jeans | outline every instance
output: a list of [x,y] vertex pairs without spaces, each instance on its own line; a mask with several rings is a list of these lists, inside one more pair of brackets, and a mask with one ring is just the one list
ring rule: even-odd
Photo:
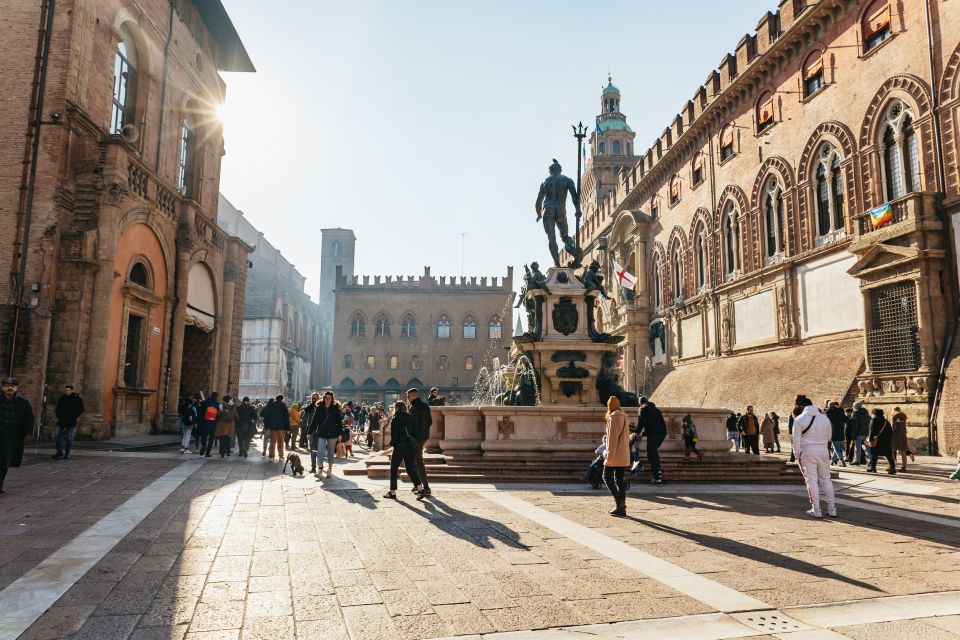
[[184,449],[189,449],[190,443],[192,438],[192,434],[193,428],[188,425],[183,431],[181,446]]
[[779,440],[779,432],[775,430],[774,436],[774,440],[775,452],[781,452],[781,446]]
[[398,486],[399,467],[402,462],[406,469],[411,482],[413,483],[415,487],[420,485],[420,479],[417,470],[417,464],[414,455],[413,449],[406,447],[394,447],[391,457],[390,464],[390,490],[395,491]]
[[839,462],[842,466],[846,466],[846,465],[843,453],[844,453],[844,443],[841,439],[837,441],[831,441],[832,453],[831,462]]
[[[339,440],[338,436],[330,438],[324,438],[320,440],[324,445],[327,464],[332,468],[334,462],[336,451],[336,446]],[[322,464],[321,452],[320,452],[318,447],[318,463]]]
[[219,445],[219,453],[221,457],[223,457],[230,454],[231,450],[231,444],[232,436],[228,435],[218,437]]
[[605,466],[603,474],[605,484],[616,502],[617,507],[625,505],[626,491],[626,486],[624,477],[626,467],[609,467]]
[[651,467],[651,476],[653,480],[662,481],[661,461],[659,454],[659,448],[665,439],[665,435],[660,435],[652,437],[648,435],[647,442],[647,457]]
[[293,426],[292,424],[290,431],[289,449],[296,449],[299,441],[299,434],[301,427],[300,425]]
[[238,436],[239,454],[242,457],[246,457],[248,454],[249,448],[252,438],[253,437],[249,437],[239,438]]
[[[75,427],[67,427],[67,428],[57,425],[55,433],[56,452],[61,455],[69,456],[72,446]],[[64,451],[62,444],[62,439],[65,431],[66,446]]]
[[200,427],[199,442],[199,454],[210,457],[214,439],[215,426],[211,425],[207,426],[205,425]]
[[864,443],[868,436],[857,436],[855,446],[855,464],[862,464],[864,455]]
[[728,431],[727,434],[728,438],[727,439],[732,441],[735,448],[735,452],[739,453],[740,449],[740,433],[737,431]]
[[[869,453],[870,460],[869,469],[877,470],[876,469],[877,462],[880,456],[875,448],[870,448]],[[890,464],[890,468],[895,471],[896,467],[894,457],[892,453],[884,454],[884,456]]]

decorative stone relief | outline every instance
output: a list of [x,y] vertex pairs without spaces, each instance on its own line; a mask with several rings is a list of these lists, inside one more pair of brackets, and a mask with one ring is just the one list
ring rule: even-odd
[[498,439],[508,440],[515,432],[515,427],[513,422],[509,416],[505,416],[498,419]]

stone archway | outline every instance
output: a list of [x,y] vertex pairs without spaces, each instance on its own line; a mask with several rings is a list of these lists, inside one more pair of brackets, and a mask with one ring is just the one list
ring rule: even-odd
[[188,279],[188,287],[180,377],[181,387],[181,395],[203,393],[205,397],[212,391],[225,391],[212,388],[216,348],[216,290],[212,276],[207,266],[202,263],[194,263],[191,267]]

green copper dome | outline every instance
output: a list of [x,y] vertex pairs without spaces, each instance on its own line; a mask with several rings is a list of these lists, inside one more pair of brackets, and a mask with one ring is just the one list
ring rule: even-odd
[[609,81],[608,84],[603,91],[603,94],[613,94],[620,95],[620,90]]
[[601,132],[605,133],[609,131],[624,131],[632,133],[632,130],[624,120],[618,117],[607,117],[602,119],[598,122],[598,126]]

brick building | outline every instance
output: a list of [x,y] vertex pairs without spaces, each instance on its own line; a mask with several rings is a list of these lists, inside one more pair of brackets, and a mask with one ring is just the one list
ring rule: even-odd
[[250,259],[245,290],[238,396],[264,399],[281,393],[290,398],[301,399],[317,387],[310,380],[319,363],[321,350],[319,322],[321,308],[304,292],[305,278],[222,193],[219,198],[218,223],[225,231],[254,247]]
[[426,390],[437,385],[450,404],[462,404],[470,401],[479,369],[493,365],[493,358],[505,360],[512,336],[510,323],[513,294],[513,269],[509,267],[505,278],[434,277],[428,267],[420,277],[347,276],[337,268],[333,336],[332,388],[342,401],[393,401],[411,386]]
[[36,0],[0,0],[5,29],[0,34],[0,74],[5,84],[0,106],[0,216],[6,223],[0,257],[12,274],[0,284],[0,331],[3,368],[20,378],[22,393],[37,406],[45,385],[50,391],[47,416],[65,383],[75,383],[87,407],[79,432],[99,438],[158,430],[165,417],[174,420],[181,391],[235,390],[238,378],[242,307],[249,245],[224,233],[216,224],[220,159],[224,152],[221,127],[213,114],[226,95],[219,71],[253,71],[253,67],[221,3],[214,0]]
[[[786,414],[797,391],[816,399],[864,399],[869,407],[903,407],[910,417],[910,435],[922,449],[931,440],[951,454],[960,448],[960,360],[949,352],[956,326],[956,231],[960,222],[960,176],[957,165],[960,106],[960,13],[946,0],[899,2],[891,0],[784,0],[713,69],[664,130],[585,219],[585,237],[591,252],[610,269],[611,257],[639,276],[636,296],[608,315],[606,330],[627,334],[623,364],[627,388],[650,391],[663,405],[742,407],[749,403]],[[930,415],[939,406],[939,417],[931,427]],[[947,365],[945,386],[939,373]]]

